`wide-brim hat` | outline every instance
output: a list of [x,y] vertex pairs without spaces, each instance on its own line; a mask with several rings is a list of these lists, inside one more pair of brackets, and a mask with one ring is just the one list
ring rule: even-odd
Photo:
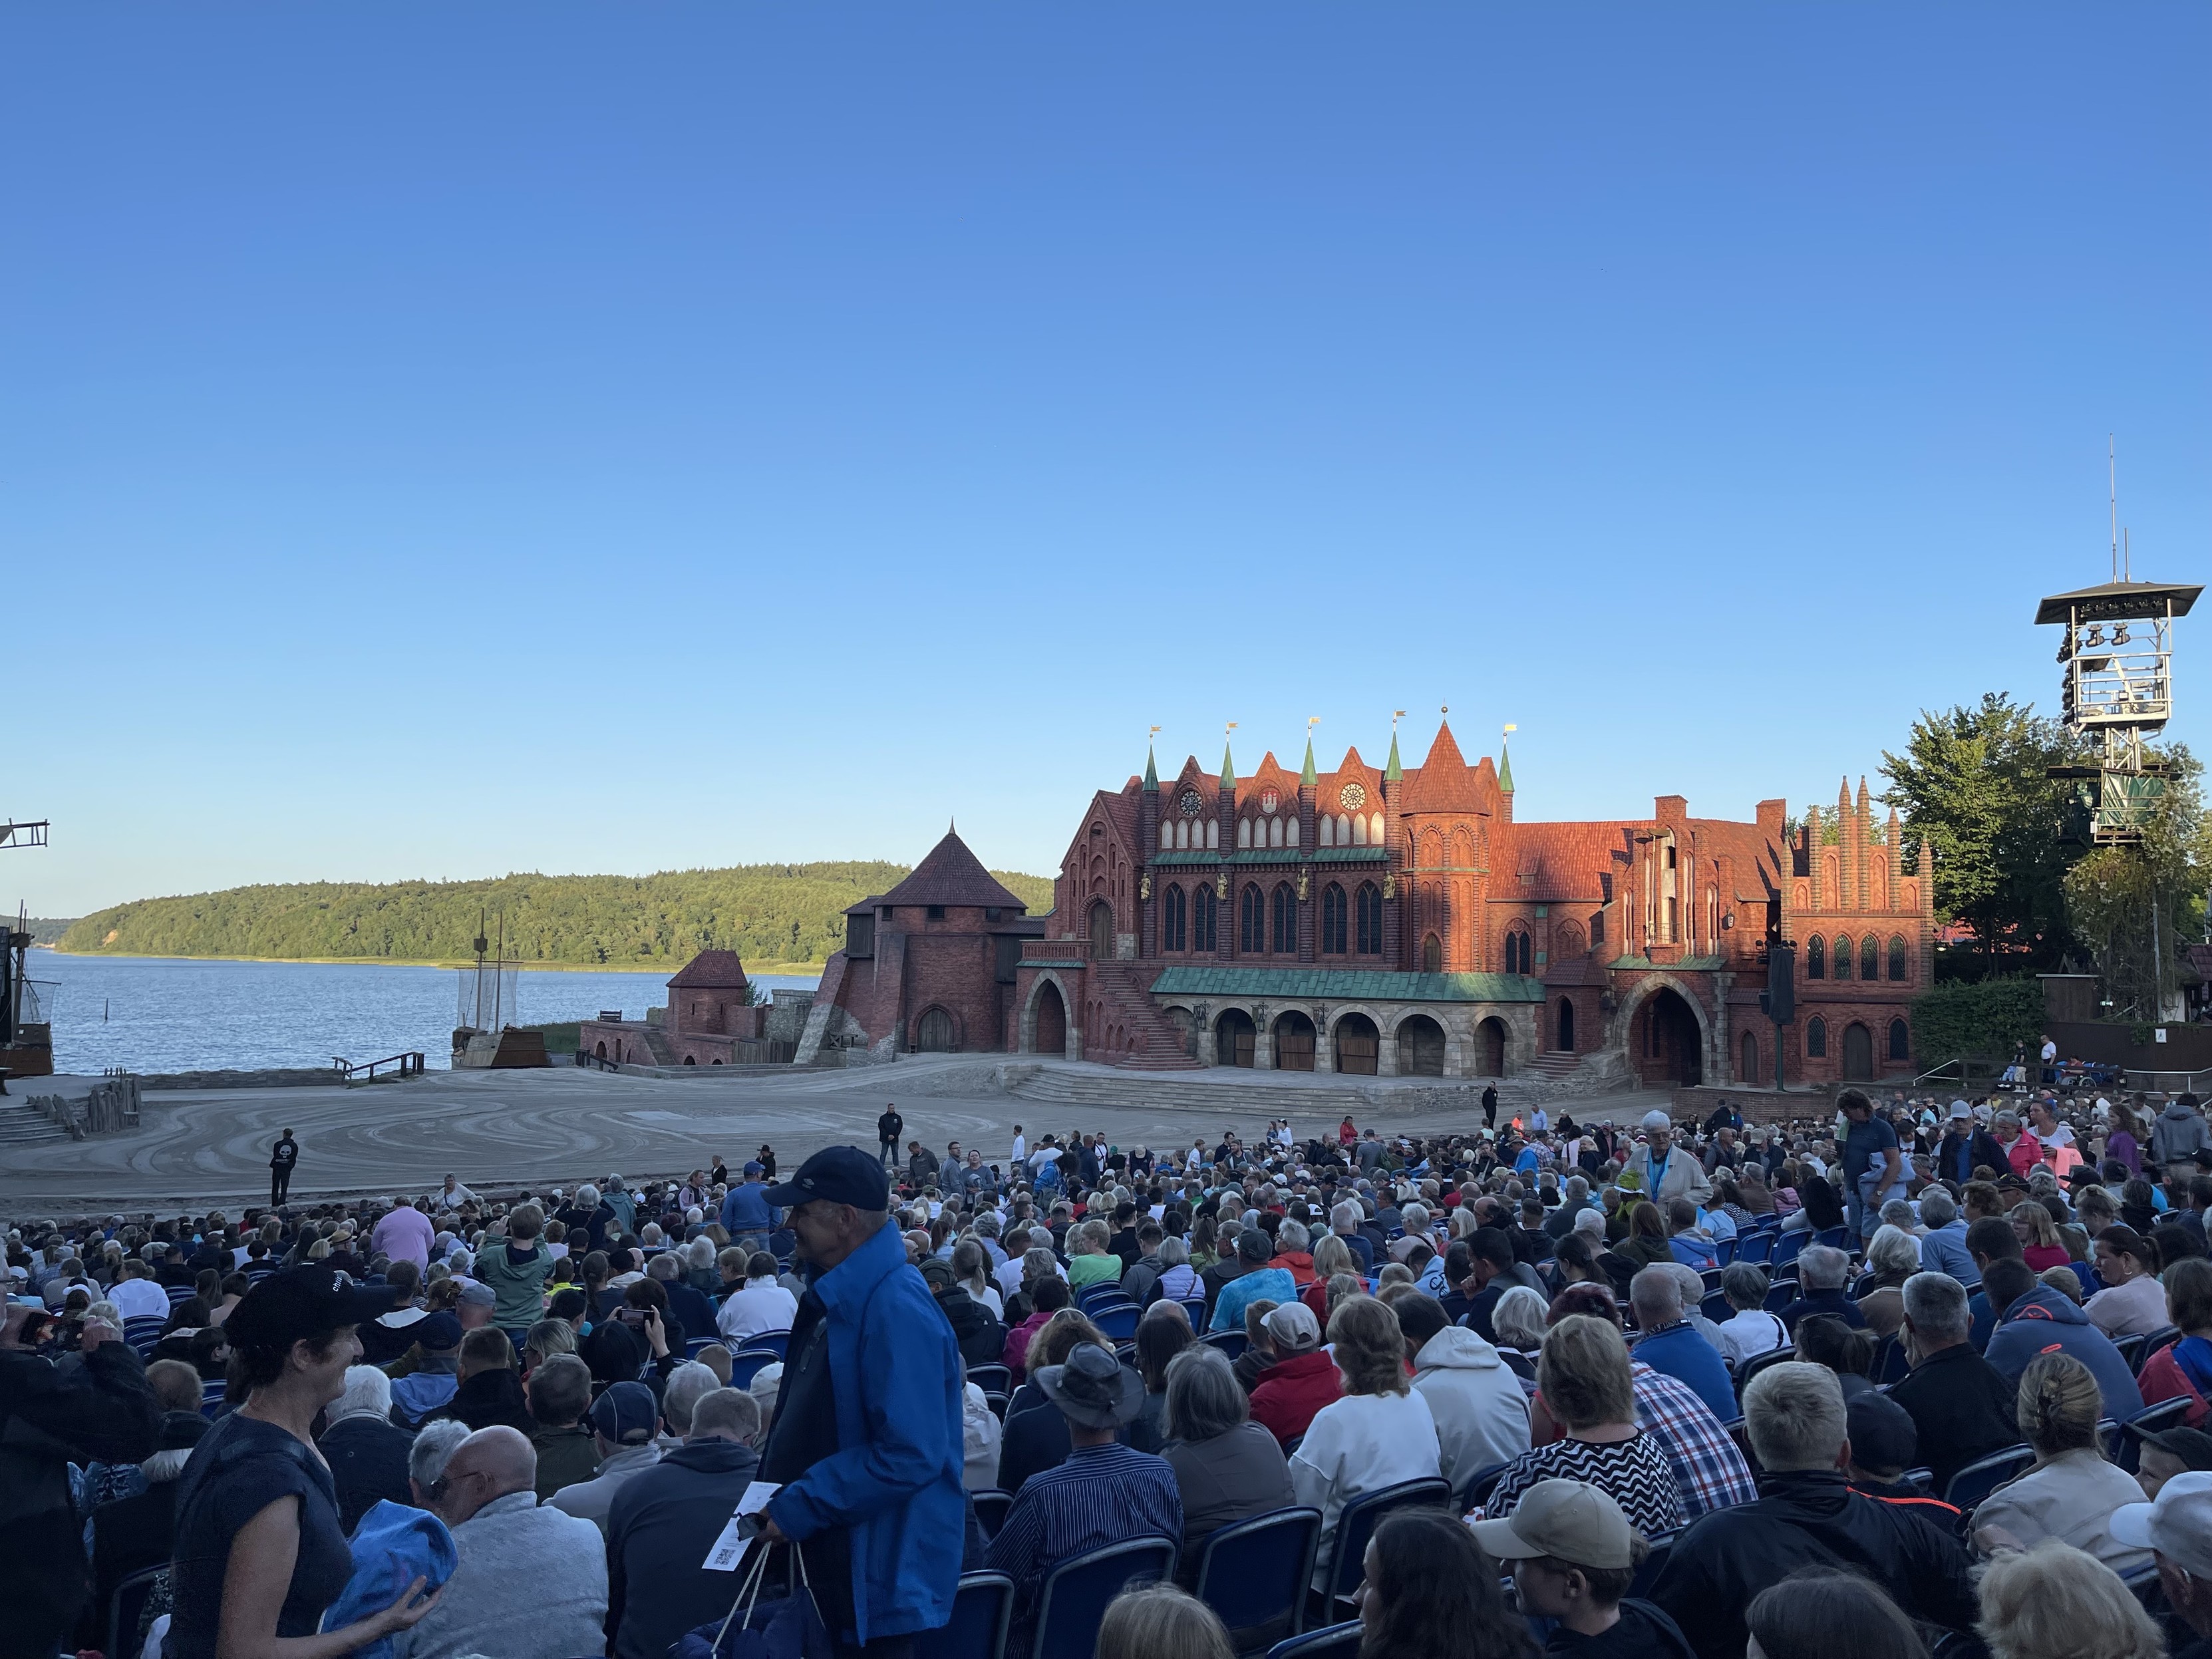
[[1076,1345],[1064,1364],[1042,1367],[1031,1379],[1072,1422],[1091,1428],[1110,1427],[1133,1421],[1142,1407],[1145,1392],[1141,1377],[1124,1366],[1103,1346],[1088,1342]]
[[356,1286],[330,1267],[313,1262],[272,1273],[247,1291],[226,1319],[226,1336],[234,1347],[288,1349],[293,1342],[315,1339],[337,1328],[368,1322],[392,1308],[397,1294],[389,1285]]

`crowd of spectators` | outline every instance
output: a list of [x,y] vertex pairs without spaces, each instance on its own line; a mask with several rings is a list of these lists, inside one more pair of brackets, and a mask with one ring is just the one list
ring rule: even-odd
[[1097,1633],[1102,1655],[1232,1652],[1198,1571],[1208,1539],[1240,1522],[1310,1509],[1319,1536],[1301,1621],[1357,1619],[1364,1659],[1511,1654],[1918,1653],[1946,1630],[1998,1656],[2203,1654],[2212,1629],[2211,1141],[2195,1103],[2029,1091],[1973,1103],[1845,1092],[1834,1118],[1751,1126],[1724,1104],[1703,1121],[1528,1120],[1413,1137],[1341,1128],[1301,1141],[1285,1121],[1163,1153],[1078,1132],[940,1153],[883,1125],[878,1152],[825,1148],[777,1185],[771,1159],[527,1193],[450,1177],[426,1194],[193,1214],[19,1218],[6,1235],[12,1293],[0,1334],[0,1565],[10,1595],[0,1656],[95,1650],[118,1659],[321,1659],[361,1650],[398,1659],[661,1659],[729,1615],[739,1575],[703,1564],[751,1492],[756,1528],[836,1651],[899,1656],[951,1617],[964,1573],[1011,1579],[1012,1659],[1030,1653],[1048,1575],[1096,1548],[1156,1536],[1174,1547],[1170,1581],[1117,1601]]

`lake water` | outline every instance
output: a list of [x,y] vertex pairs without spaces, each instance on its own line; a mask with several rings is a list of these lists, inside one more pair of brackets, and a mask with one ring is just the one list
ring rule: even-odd
[[[28,977],[50,988],[57,1070],[93,1075],[109,1066],[149,1073],[198,1069],[328,1066],[335,1055],[362,1062],[412,1050],[424,1053],[434,1068],[448,1064],[460,975],[455,969],[382,964],[214,961],[70,955],[35,949],[28,957]],[[523,969],[519,975],[515,1023],[535,1024],[589,1018],[605,1009],[640,1020],[646,1007],[666,1003],[665,972],[619,973]],[[753,981],[765,989],[815,987],[817,978],[762,975]]]

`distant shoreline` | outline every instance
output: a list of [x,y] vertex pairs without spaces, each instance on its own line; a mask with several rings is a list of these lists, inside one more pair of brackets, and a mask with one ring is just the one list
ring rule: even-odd
[[[459,969],[476,967],[474,958],[453,960],[348,957],[344,958],[268,957],[229,954],[202,955],[172,953],[152,955],[132,951],[74,951],[41,944],[30,949],[68,955],[78,959],[215,961],[290,963],[301,965],[409,966]],[[684,964],[665,962],[646,964],[600,963],[525,961],[514,963],[516,968],[534,971],[595,973],[674,974]],[[746,963],[747,975],[818,976],[826,969],[826,963]]]

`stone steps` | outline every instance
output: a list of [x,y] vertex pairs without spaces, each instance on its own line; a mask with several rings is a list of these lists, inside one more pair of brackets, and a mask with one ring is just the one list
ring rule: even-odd
[[0,1146],[34,1145],[64,1141],[70,1138],[64,1129],[12,1097],[9,1100],[0,1103]]

